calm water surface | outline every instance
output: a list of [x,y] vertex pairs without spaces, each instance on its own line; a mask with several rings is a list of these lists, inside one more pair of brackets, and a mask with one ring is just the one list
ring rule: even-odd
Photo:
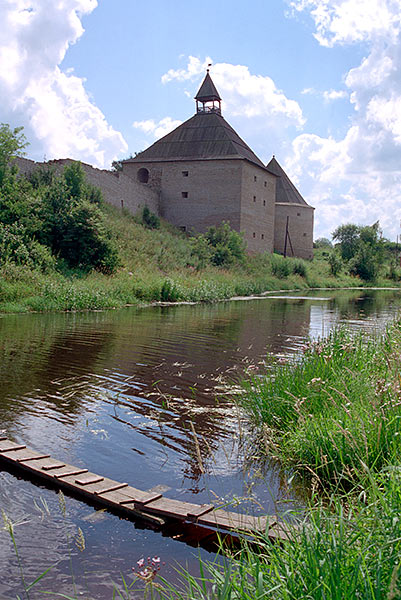
[[[306,300],[305,293],[286,298],[271,298],[188,306],[156,307],[92,313],[0,316],[0,424],[13,439],[73,464],[144,489],[156,488],[173,498],[197,502],[241,503],[244,511],[275,513],[300,504],[295,490],[291,489],[277,467],[259,465],[243,451],[247,422],[224,396],[227,380],[233,381],[250,365],[261,365],[268,352],[283,356],[298,352],[307,338],[325,335],[338,322],[356,329],[380,329],[397,314],[401,304],[399,291],[349,291],[311,292]],[[63,518],[54,492],[19,479],[5,471],[0,471],[0,506],[15,524],[15,535],[24,566],[25,578],[30,581],[51,564],[56,565],[37,588],[72,594],[69,548],[78,592],[97,599],[111,598],[112,581],[120,582],[120,572],[131,582],[131,567],[142,557],[159,555],[164,562],[163,575],[173,580],[176,563],[187,564],[195,570],[199,551],[186,544],[104,512],[98,512],[85,504],[66,497],[67,513]],[[15,554],[7,533],[0,530],[0,598],[7,600],[22,592]],[[86,539],[86,549],[81,553],[72,542],[80,526]],[[190,422],[195,427],[205,473],[200,469]],[[33,591],[30,598],[43,598],[43,593]]]

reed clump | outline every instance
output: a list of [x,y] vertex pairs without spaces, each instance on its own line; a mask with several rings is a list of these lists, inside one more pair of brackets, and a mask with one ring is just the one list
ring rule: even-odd
[[241,402],[253,420],[264,428],[281,463],[304,475],[313,474],[324,490],[333,485],[348,489],[364,481],[367,473],[380,471],[386,464],[399,460],[401,445],[401,400],[400,377],[401,324],[394,324],[380,337],[353,335],[344,330],[335,330],[325,339],[308,344],[301,359],[277,365],[262,376],[253,376],[244,383],[244,392]]

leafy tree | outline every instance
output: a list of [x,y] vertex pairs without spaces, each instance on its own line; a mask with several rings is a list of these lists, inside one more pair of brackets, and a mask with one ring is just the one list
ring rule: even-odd
[[378,277],[380,267],[374,247],[366,243],[362,243],[356,254],[351,260],[349,266],[350,273],[358,276],[365,281],[373,281]]
[[313,245],[314,245],[314,248],[328,248],[326,249],[332,248],[332,244],[330,240],[328,238],[322,237],[317,239],[316,239]]
[[333,276],[337,276],[339,272],[340,272],[343,265],[341,258],[337,252],[337,251],[333,250],[327,255],[327,260],[329,264],[331,273]]
[[375,279],[379,273],[384,254],[385,243],[382,238],[382,234],[378,221],[371,226],[359,226],[352,224],[343,225],[337,228],[333,233],[333,238],[338,240],[337,246],[344,260],[348,261],[349,272],[360,277],[366,281],[371,281]]
[[223,222],[221,225],[212,227],[206,232],[205,237],[210,246],[214,249],[211,260],[217,266],[228,266],[236,262],[240,262],[245,259],[246,243],[243,238],[242,234],[232,229],[228,222]]
[[10,165],[11,160],[18,156],[23,156],[25,153],[23,149],[27,147],[28,143],[24,134],[22,132],[24,127],[19,127],[11,129],[9,125],[2,123],[0,126],[0,186],[2,185],[6,172]]
[[86,182],[81,163],[73,163],[65,168],[63,176],[54,180],[51,185],[44,188],[40,212],[42,225],[38,233],[39,241],[50,247],[53,253],[66,261],[69,266],[87,269],[94,268],[104,272],[111,273],[116,269],[118,262],[117,250],[111,240],[111,236],[103,214],[95,202],[91,201],[96,194]]
[[356,253],[358,249],[359,245],[360,237],[360,227],[354,224],[345,224],[336,228],[336,229],[332,234],[332,238],[338,242],[338,246],[342,257],[344,260],[348,260],[352,258]]

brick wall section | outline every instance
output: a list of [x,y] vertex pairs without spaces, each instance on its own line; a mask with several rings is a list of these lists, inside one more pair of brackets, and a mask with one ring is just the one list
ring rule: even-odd
[[246,161],[242,161],[241,213],[240,229],[244,234],[244,238],[247,243],[248,251],[252,253],[259,252],[272,252],[273,250],[275,219],[275,193],[276,177],[270,173],[263,169]]
[[205,232],[209,227],[220,224],[223,220],[229,222],[232,228],[240,231],[240,209],[242,160],[209,159],[205,160],[156,162],[139,162],[124,164],[124,170],[129,167],[131,177],[135,178],[139,169],[146,168],[149,172],[149,186],[158,178],[161,186],[160,215],[175,226],[184,228],[189,231]]
[[[105,201],[119,208],[125,207],[133,215],[146,204],[151,210],[176,226],[204,233],[210,226],[219,224],[223,221],[228,221],[233,229],[243,232],[249,252],[284,252],[286,219],[289,215],[289,230],[295,255],[307,259],[313,258],[313,208],[305,205],[284,203],[275,203],[275,176],[248,161],[236,159],[206,159],[190,161],[177,161],[150,163],[125,163],[121,173],[98,169],[81,162],[88,181],[102,190]],[[72,163],[71,158],[39,163],[23,158],[17,158],[16,163],[22,173],[28,174],[40,166],[48,166],[61,174],[65,166]],[[149,180],[147,184],[137,181],[137,172],[142,167],[149,169]],[[291,255],[291,250],[289,246],[286,254]]]
[[[274,250],[279,253],[283,254],[285,241],[286,223],[287,215],[289,218],[289,232],[294,252],[294,255],[306,259],[313,259],[313,228],[314,208],[305,205],[284,203],[276,203],[275,231],[274,242]],[[290,244],[287,243],[287,256],[292,256]]]
[[[81,163],[88,182],[102,190],[104,200],[117,208],[123,207],[133,214],[138,213],[136,212],[146,204],[152,212],[159,214],[159,193],[147,185],[133,180],[124,173],[97,169],[85,163]],[[57,174],[61,174],[66,166],[75,161],[68,159],[53,160],[43,163],[36,162],[23,158],[17,158],[16,163],[22,173],[26,174],[30,173],[39,167],[48,167],[54,169]]]

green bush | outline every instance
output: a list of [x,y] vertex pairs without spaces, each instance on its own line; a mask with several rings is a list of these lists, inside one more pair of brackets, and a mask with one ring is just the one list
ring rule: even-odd
[[158,216],[150,211],[150,209],[145,205],[142,212],[142,217],[141,219],[144,226],[150,229],[159,229],[160,227],[160,220]]
[[342,262],[341,258],[336,251],[333,250],[328,254],[327,258],[327,262],[328,262],[330,267],[330,271],[333,276],[337,276],[341,270],[342,266]]
[[354,257],[350,261],[349,266],[349,270],[352,275],[358,276],[365,281],[374,281],[377,277],[379,273],[379,264],[377,256],[373,248],[366,244],[362,244]]
[[277,254],[271,254],[271,271],[273,275],[279,278],[287,278],[290,274],[290,264],[288,260],[281,255]]
[[205,237],[212,249],[211,261],[213,265],[226,267],[236,263],[245,261],[246,251],[246,243],[243,238],[242,234],[232,229],[228,222],[223,222],[221,225],[212,227],[206,232]]
[[293,259],[291,264],[292,270],[293,273],[302,277],[306,277],[307,273],[307,267],[305,262],[301,259]]

